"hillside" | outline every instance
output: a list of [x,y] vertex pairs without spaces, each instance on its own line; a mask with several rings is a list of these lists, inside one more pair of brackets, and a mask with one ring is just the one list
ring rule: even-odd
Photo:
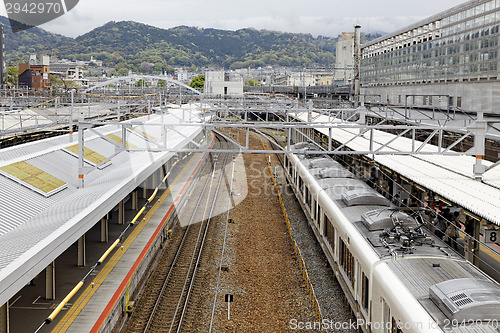
[[[110,22],[74,39],[51,33],[36,27],[16,34],[12,33],[7,19],[0,16],[0,22],[6,26],[5,37],[6,60],[8,64],[27,60],[31,53],[45,53],[63,58],[89,60],[91,56],[104,61],[105,65],[127,73],[129,69],[134,71],[151,72],[169,71],[175,66],[195,67],[210,66],[229,68],[253,68],[261,66],[274,65],[294,67],[325,66],[333,66],[335,61],[335,44],[338,38],[314,37],[309,34],[295,34],[264,30],[246,29],[231,31],[181,26],[169,29],[163,29],[132,21]],[[378,35],[367,38],[372,39]]]

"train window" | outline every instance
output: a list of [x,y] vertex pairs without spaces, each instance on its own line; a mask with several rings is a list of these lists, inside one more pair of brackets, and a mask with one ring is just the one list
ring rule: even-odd
[[320,216],[319,211],[319,206],[317,202],[315,200],[314,208],[315,206],[315,219],[318,224],[320,224],[320,219],[319,221]]
[[[313,220],[317,223],[318,222],[317,220],[317,216],[316,201],[313,197],[312,199],[311,212],[311,216]],[[312,194],[311,192],[311,196],[312,198]]]
[[369,280],[363,272],[362,275],[362,305],[366,312],[367,313],[368,313],[369,295]]
[[293,170],[293,166],[289,159],[287,157],[286,162],[286,167],[290,176],[292,176]]
[[353,285],[354,287],[354,258],[350,252],[350,251],[344,242],[345,241],[342,241],[340,251],[340,262],[341,266],[346,274],[352,287]]
[[324,216],[325,227],[326,233],[326,237],[332,249],[335,250],[335,230],[331,222],[326,214]]
[[309,209],[311,209],[311,198],[309,189],[306,185],[305,190],[305,197],[306,203]]
[[398,322],[397,323],[394,317],[392,317],[391,329],[391,333],[401,333],[403,332],[400,326]]
[[388,325],[390,321],[391,316],[390,313],[390,308],[386,301],[383,299],[382,298],[383,308],[382,306],[383,314],[383,318],[384,328],[383,332],[386,333],[390,333],[391,331],[391,327]]

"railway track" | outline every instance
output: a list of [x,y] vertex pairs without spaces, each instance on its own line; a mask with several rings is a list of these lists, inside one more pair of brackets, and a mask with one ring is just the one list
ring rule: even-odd
[[[210,174],[203,182],[201,189],[197,194],[197,198],[188,223],[184,229],[175,233],[171,241],[174,251],[164,251],[155,269],[143,290],[135,310],[128,322],[125,332],[180,332],[186,315],[189,310],[189,300],[191,295],[201,293],[200,286],[196,284],[196,275],[201,261],[207,234],[210,227],[210,222],[224,175],[223,171],[228,159],[228,154],[224,154],[219,158],[214,158]],[[201,212],[203,216],[201,223],[195,223]],[[215,176],[217,169],[221,170],[215,184]],[[221,145],[226,144],[221,141]]]

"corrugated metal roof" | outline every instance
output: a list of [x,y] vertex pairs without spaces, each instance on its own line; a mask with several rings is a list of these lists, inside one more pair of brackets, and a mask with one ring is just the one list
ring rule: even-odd
[[[483,182],[474,179],[473,174],[474,157],[468,156],[424,155],[410,155],[406,156],[396,155],[374,155],[375,161],[395,171],[416,183],[433,191],[442,197],[495,224],[500,226],[500,167],[494,168],[485,173]],[[335,140],[344,143],[349,141],[358,133],[360,129],[333,128],[332,133]],[[383,151],[411,150],[411,139],[400,137],[389,144]],[[365,137],[360,136],[346,145],[353,150],[365,151],[369,150],[369,136]],[[394,138],[393,134],[374,130],[375,150]],[[427,143],[423,151],[437,151],[437,147]],[[314,120],[317,122],[328,122],[328,116],[321,115]],[[296,117],[301,120],[306,121],[308,116],[304,114]],[[318,128],[323,134],[328,135],[328,129]],[[488,167],[492,162],[482,161]]]
[[[78,180],[77,173],[78,169],[77,158],[63,151],[64,147],[77,143],[78,135],[73,134],[43,140],[0,150],[0,166],[23,160],[50,174],[54,175],[68,184],[67,188],[47,198],[8,178],[0,175],[0,269],[0,304],[3,304],[49,263],[54,260],[124,198],[129,193],[138,186],[170,158],[174,154],[168,152],[124,151],[114,157],[110,166],[100,170],[95,169],[85,176],[85,187],[77,190]],[[115,146],[94,133],[87,131],[84,145],[107,157],[115,154]],[[179,119],[169,115],[159,116],[154,115],[133,120],[134,122],[141,121],[151,124],[168,124],[179,123]],[[188,143],[187,139],[176,133],[168,133],[169,147],[180,147]],[[161,126],[139,126],[140,130],[161,139]],[[104,134],[113,133],[121,137],[121,130],[118,126],[110,125],[94,129]],[[126,139],[138,147],[154,146],[138,136],[131,135]],[[182,134],[193,138],[202,128],[191,126],[182,129]]]

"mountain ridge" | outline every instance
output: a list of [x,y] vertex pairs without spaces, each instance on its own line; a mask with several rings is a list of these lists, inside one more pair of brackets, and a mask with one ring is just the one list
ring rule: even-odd
[[[262,29],[246,28],[233,31],[220,29],[183,26],[165,29],[133,21],[110,21],[101,26],[75,38],[67,37],[49,32],[37,27],[13,34],[8,19],[0,16],[0,21],[5,27],[5,62],[13,64],[28,60],[30,54],[45,54],[73,60],[90,60],[91,56],[104,62],[105,66],[114,68],[124,73],[130,70],[149,73],[158,73],[171,71],[178,66],[196,68],[210,66],[228,68],[251,68],[267,66],[306,67],[333,67],[335,60],[335,47],[338,37],[332,38],[321,36],[315,38],[310,34],[281,32]],[[380,36],[380,34],[363,36],[369,40]]]

